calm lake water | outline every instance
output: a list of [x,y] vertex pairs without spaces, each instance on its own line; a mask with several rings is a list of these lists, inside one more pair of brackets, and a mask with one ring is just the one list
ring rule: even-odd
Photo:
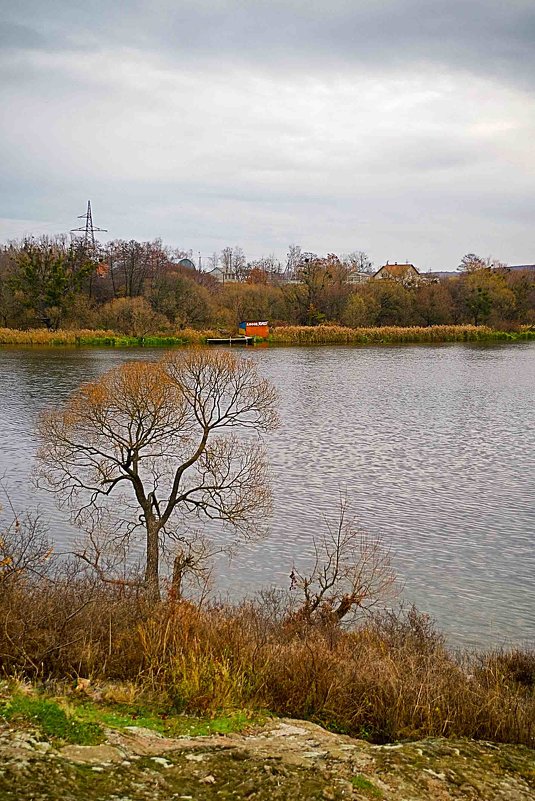
[[[229,566],[225,558],[216,566],[220,589],[243,593],[265,585],[287,587],[293,561],[305,565],[311,554],[311,535],[322,527],[324,515],[334,520],[340,489],[346,492],[359,525],[372,535],[382,535],[393,550],[396,569],[405,586],[404,597],[435,617],[454,643],[479,646],[500,643],[535,643],[535,343],[477,346],[472,344],[370,348],[333,347],[258,349],[247,351],[280,390],[282,428],[267,439],[276,501],[268,538],[245,544]],[[75,534],[50,497],[29,485],[36,445],[33,427],[39,410],[60,402],[79,384],[124,361],[155,357],[154,351],[126,350],[0,348],[0,471],[18,510],[40,508],[58,542],[67,547]]]

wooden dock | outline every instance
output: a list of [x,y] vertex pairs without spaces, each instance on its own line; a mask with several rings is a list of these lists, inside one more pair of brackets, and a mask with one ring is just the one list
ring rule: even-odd
[[211,345],[245,346],[252,345],[254,344],[254,336],[237,336],[233,337],[208,338],[206,340],[206,344]]

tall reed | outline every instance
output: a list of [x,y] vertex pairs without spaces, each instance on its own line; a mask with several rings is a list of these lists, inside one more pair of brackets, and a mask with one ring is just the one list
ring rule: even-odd
[[440,325],[425,327],[418,326],[408,327],[391,326],[351,328],[335,325],[320,325],[315,327],[301,326],[283,326],[274,328],[270,335],[270,342],[291,345],[320,344],[364,344],[428,343],[505,340],[535,339],[535,327],[523,326],[514,331],[498,331],[486,326],[460,325]]
[[90,346],[125,347],[168,347],[187,344],[203,344],[207,337],[217,336],[216,332],[208,330],[200,331],[193,329],[183,329],[173,335],[161,334],[148,334],[144,336],[129,336],[109,330],[97,330],[83,329],[77,330],[63,329],[56,331],[49,331],[45,329],[35,329],[23,330],[0,328],[0,345],[30,345],[53,346]]

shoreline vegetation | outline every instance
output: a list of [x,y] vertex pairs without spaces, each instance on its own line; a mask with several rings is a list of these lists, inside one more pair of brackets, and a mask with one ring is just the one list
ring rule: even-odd
[[[413,608],[367,617],[350,630],[329,623],[309,625],[288,615],[283,596],[264,593],[234,604],[217,602],[200,605],[170,598],[154,606],[136,592],[74,580],[53,582],[40,580],[33,584],[24,582],[5,587],[0,600],[0,612],[5,622],[0,637],[2,677],[33,685],[52,695],[60,686],[76,688],[74,695],[84,696],[86,688],[109,707],[108,713],[136,718],[156,716],[159,721],[227,718],[236,721],[266,715],[308,720],[334,731],[380,744],[431,737],[463,738],[535,746],[535,652],[526,648],[498,649],[478,653],[450,650],[430,619]],[[0,705],[0,716],[8,719],[13,714],[37,715],[23,698],[18,707]]]
[[[458,325],[357,327],[353,328],[336,325],[319,325],[315,326],[279,326],[272,328],[268,339],[255,338],[255,342],[271,345],[369,345],[412,343],[482,342],[535,340],[535,327],[531,325],[522,325],[510,330],[497,330],[488,326]],[[75,329],[61,329],[54,331],[43,329],[24,330],[5,328],[0,328],[0,345],[18,345],[96,347],[168,347],[206,344],[207,339],[229,335],[219,330],[185,328],[174,335],[151,333],[141,336],[129,336],[109,330]]]

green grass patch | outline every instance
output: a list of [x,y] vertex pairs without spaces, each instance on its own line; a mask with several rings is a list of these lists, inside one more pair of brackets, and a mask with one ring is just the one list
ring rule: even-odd
[[181,337],[163,336],[148,336],[144,337],[126,336],[122,336],[118,335],[113,337],[86,336],[77,338],[75,344],[81,346],[128,347],[171,347],[189,344],[189,340]]
[[356,776],[352,777],[350,781],[354,788],[365,793],[371,797],[378,798],[382,798],[384,793],[362,774],[357,774]]
[[46,737],[83,745],[90,745],[102,742],[104,738],[101,727],[95,722],[89,722],[81,720],[74,716],[69,716],[57,701],[36,696],[15,694],[0,706],[0,714],[7,720],[14,722],[22,720],[37,726]]
[[151,705],[135,704],[105,703],[69,698],[48,698],[33,694],[14,693],[0,702],[0,716],[11,722],[22,721],[33,724],[47,737],[81,745],[97,744],[104,740],[103,728],[121,729],[132,726],[150,729],[168,737],[193,736],[204,736],[214,734],[225,734],[242,731],[251,725],[265,722],[268,713],[239,710],[217,714],[212,717],[200,717],[173,713],[168,709],[155,707]]
[[172,715],[168,710],[136,705],[119,704],[103,705],[85,702],[76,705],[76,717],[85,722],[119,729],[129,726],[136,726],[151,729],[169,737],[190,736],[200,736],[218,733],[223,734],[241,731],[254,723],[259,723],[268,716],[260,713],[253,714],[247,711],[236,711],[207,718],[185,715]]

